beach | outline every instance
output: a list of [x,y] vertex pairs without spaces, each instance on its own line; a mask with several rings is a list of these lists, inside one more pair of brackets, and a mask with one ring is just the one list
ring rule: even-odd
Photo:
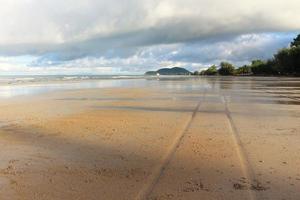
[[125,78],[120,79],[96,80],[77,80],[73,82],[62,80],[50,83],[36,82],[17,83],[9,84],[5,82],[0,85],[0,200],[20,199],[24,200],[41,199],[49,200],[58,199],[152,200],[183,199],[187,200],[202,199],[300,199],[300,78],[256,77],[155,77],[149,78],[141,77]]

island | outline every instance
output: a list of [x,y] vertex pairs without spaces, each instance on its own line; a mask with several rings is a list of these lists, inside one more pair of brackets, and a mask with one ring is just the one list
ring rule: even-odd
[[156,71],[149,71],[144,74],[150,76],[161,75],[189,75],[193,74],[189,71],[183,68],[177,67],[173,67],[175,68],[163,68]]

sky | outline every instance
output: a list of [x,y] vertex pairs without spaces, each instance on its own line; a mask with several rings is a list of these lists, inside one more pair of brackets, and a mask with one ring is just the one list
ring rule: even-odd
[[218,64],[222,61],[227,61],[239,66],[249,63],[252,59],[268,59],[281,48],[287,47],[291,41],[300,31],[300,0],[152,0],[20,0],[0,0],[0,75],[51,74],[139,74],[164,67],[184,67],[192,71],[204,69],[213,64]]

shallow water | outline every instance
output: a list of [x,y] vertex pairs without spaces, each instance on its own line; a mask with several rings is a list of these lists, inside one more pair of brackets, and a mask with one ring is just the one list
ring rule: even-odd
[[[182,94],[197,94],[205,90],[211,93],[220,94],[227,97],[232,102],[244,102],[253,103],[299,105],[300,97],[300,78],[257,77],[178,77],[174,76],[160,77],[154,77],[132,76],[126,77],[118,76],[112,76],[72,77],[56,77],[22,77],[22,82],[7,82],[3,84],[3,80],[18,80],[21,78],[2,78],[2,83],[0,86],[0,98],[9,98],[22,95],[31,95],[55,91],[81,89],[106,88],[126,87],[131,88],[144,87],[158,89],[164,92],[175,95]],[[187,99],[185,100],[193,100],[193,96],[182,97]],[[210,101],[218,101],[220,100],[211,98]]]
[[89,80],[91,81],[86,80],[85,81],[69,82],[65,82],[61,81],[56,83],[49,83],[45,82],[33,83],[15,84],[9,85],[0,85],[0,98],[8,98],[23,95],[30,95],[56,91],[65,90],[83,89],[98,88],[122,87],[132,86],[130,87],[132,87],[138,84],[139,80],[101,80],[97,81]]
[[152,78],[151,77],[135,76],[94,76],[90,77],[81,78],[73,77],[35,77],[37,78],[29,77],[19,77],[15,78],[9,77],[0,78],[2,81],[0,85],[0,98],[8,98],[23,95],[30,95],[49,92],[64,90],[104,88],[127,87],[162,87],[168,89],[190,89],[202,87],[208,87],[208,84],[199,84],[199,79],[195,79],[188,77],[165,77],[158,79],[156,77]]

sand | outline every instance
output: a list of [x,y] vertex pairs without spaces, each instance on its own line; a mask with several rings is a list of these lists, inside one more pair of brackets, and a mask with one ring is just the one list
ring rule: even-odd
[[139,200],[146,199],[157,200],[174,199],[300,199],[300,79],[282,79],[274,84],[277,79],[251,78],[202,78],[200,81],[195,79],[154,81],[150,86],[70,90],[23,96],[0,100],[0,199],[29,199],[117,199]]

